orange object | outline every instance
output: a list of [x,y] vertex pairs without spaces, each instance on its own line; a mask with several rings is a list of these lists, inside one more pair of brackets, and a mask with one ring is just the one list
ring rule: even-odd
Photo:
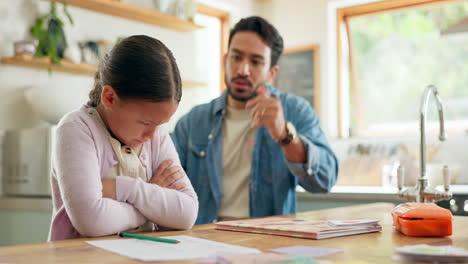
[[452,235],[452,213],[448,210],[440,207],[433,203],[403,203],[393,209],[392,214],[394,225],[396,229],[405,235],[414,237],[437,236],[448,236]]

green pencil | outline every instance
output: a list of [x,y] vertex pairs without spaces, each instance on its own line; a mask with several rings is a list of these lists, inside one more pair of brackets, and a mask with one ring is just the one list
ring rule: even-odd
[[176,244],[181,242],[177,240],[163,238],[157,237],[146,236],[121,232],[120,232],[117,234],[121,237],[128,237],[140,239],[154,241],[158,242],[171,243]]

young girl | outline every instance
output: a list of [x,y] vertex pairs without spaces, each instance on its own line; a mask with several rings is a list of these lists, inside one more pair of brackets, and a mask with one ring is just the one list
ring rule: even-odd
[[198,209],[198,200],[190,181],[180,166],[179,158],[168,133],[161,125],[169,121],[176,110],[181,97],[181,80],[175,60],[170,50],[162,42],[147,36],[131,36],[119,42],[101,61],[95,82],[95,87],[90,93],[90,101],[80,109],[64,116],[58,126],[56,134],[56,143],[53,150],[51,182],[52,186],[53,212],[49,240],[54,240],[111,235],[121,231],[153,231],[161,227],[180,229],[189,229],[194,224]]

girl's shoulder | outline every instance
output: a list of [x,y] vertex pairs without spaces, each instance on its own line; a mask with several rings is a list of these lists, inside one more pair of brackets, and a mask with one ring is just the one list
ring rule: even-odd
[[75,131],[79,133],[78,131],[85,131],[89,133],[94,134],[99,133],[100,129],[95,119],[92,115],[92,107],[84,105],[78,109],[68,113],[63,116],[57,125],[57,131],[70,129]]

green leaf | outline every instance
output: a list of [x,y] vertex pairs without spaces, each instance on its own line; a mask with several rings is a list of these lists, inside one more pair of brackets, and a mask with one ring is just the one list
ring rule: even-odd
[[52,1],[51,3],[50,10],[50,15],[54,17],[58,16],[56,14],[56,3]]
[[51,58],[53,63],[58,66],[61,66],[61,61],[59,57],[57,56],[55,56]]
[[43,23],[44,21],[44,17],[39,17],[41,18],[37,18],[35,21],[35,23],[34,27],[41,28],[42,28]]
[[37,47],[39,48],[37,48],[35,56],[38,57],[43,57],[48,55],[43,52],[43,48],[39,46]]
[[43,31],[39,31],[37,36],[38,38],[38,40],[44,40],[46,38],[47,34],[47,32]]
[[[51,63],[48,69],[50,75],[52,72],[52,64],[60,66],[61,64],[61,59],[58,55],[57,45],[63,45],[66,38],[65,37],[63,28],[65,23],[57,14],[57,7],[56,3],[52,1],[50,5],[50,9],[49,13],[36,19],[33,25],[30,30],[31,33],[39,42],[37,47],[35,56],[39,57],[43,57],[45,56],[49,57]],[[68,5],[62,0],[63,7],[63,11],[67,18],[69,22],[73,25],[74,21],[73,21],[72,17],[68,11]]]
[[67,17],[71,25],[75,24],[74,23],[74,22],[69,12],[68,11],[68,4],[66,2],[62,1],[63,7],[63,11]]
[[37,38],[39,40],[43,38],[46,33],[46,31],[42,29],[43,23],[43,18],[37,18],[35,21],[34,27],[33,25],[30,30],[31,34]]
[[61,28],[65,25],[64,24],[63,20],[61,20],[61,19],[57,17],[55,18],[54,19]]

